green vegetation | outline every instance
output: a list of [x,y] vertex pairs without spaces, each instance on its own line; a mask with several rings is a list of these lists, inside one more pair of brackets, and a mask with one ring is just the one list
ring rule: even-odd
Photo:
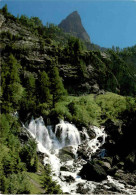
[[110,119],[115,122],[118,122],[120,119],[120,115],[127,110],[136,110],[136,100],[135,98],[125,97],[112,93],[107,93],[103,95],[97,95],[93,94],[79,97],[69,96],[62,101],[57,103],[55,107],[52,111],[53,116],[56,117],[66,120],[71,121],[78,126],[83,126],[94,125],[99,126],[105,123],[107,121],[106,120]]
[[42,185],[43,183],[43,188],[45,189],[45,193],[48,194],[62,194],[62,190],[61,190],[59,185],[56,185],[58,184],[54,181],[52,181],[51,173],[51,169],[49,165],[47,165],[44,169],[43,181],[42,179],[43,182]]
[[[17,119],[13,116],[6,114],[2,114],[0,117],[1,118],[0,123],[0,145],[1,149],[0,158],[0,172],[1,170],[0,179],[0,190],[4,193],[29,193],[30,191],[29,187],[28,182],[25,175],[26,167],[26,163],[22,162],[20,156],[20,152],[22,151],[22,147],[19,138],[19,134],[21,130],[20,128],[21,128],[19,123]],[[34,155],[32,154],[31,158],[34,158]],[[32,159],[29,159],[29,164],[31,160]],[[35,155],[37,155],[36,152]]]
[[[35,192],[39,193],[43,193],[47,192],[54,193],[58,192],[61,193],[60,187],[55,183],[57,182],[52,181],[51,172],[51,170],[47,168],[47,169],[43,167],[38,159],[36,147],[37,146],[34,140],[33,139],[29,139],[25,140],[21,137],[21,125],[17,118],[16,117],[11,115],[12,114],[1,114],[0,117],[0,146],[1,150],[0,155],[0,191],[5,194],[27,194],[32,193],[34,194]],[[40,175],[38,174],[40,171]]]

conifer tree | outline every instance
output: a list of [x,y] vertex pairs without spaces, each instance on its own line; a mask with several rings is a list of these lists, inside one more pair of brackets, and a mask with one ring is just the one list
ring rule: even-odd
[[40,73],[40,80],[39,78],[40,82],[40,88],[39,86],[40,91],[39,94],[40,92],[40,97],[41,103],[47,102],[45,103],[51,103],[52,97],[50,93],[50,88],[49,90],[50,85],[49,78],[46,72],[44,71]]
[[3,73],[2,76],[2,81],[3,99],[6,101],[5,104],[9,104],[13,109],[17,109],[18,107],[19,102],[21,99],[23,91],[23,88],[21,84],[20,85],[19,70],[21,67],[18,63],[14,56],[11,54],[7,63],[2,66]]
[[5,15],[9,13],[8,12],[7,3],[2,9],[2,10]]
[[55,66],[54,65],[51,69],[50,75],[51,85],[51,92],[53,96],[53,107],[55,107],[55,103],[62,99],[63,96],[67,94],[66,90],[64,88],[62,80],[60,76],[59,77],[59,72],[57,67]]

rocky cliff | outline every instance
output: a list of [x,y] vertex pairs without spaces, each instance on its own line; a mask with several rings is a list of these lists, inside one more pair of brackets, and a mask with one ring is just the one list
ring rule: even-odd
[[[100,90],[105,90],[110,91],[124,95],[129,94],[132,90],[131,94],[135,94],[136,88],[134,84],[135,82],[135,71],[133,65],[128,62],[128,64],[125,62],[128,60],[124,60],[124,52],[117,53],[111,50],[104,52],[98,50],[92,51],[88,51],[84,49],[82,44],[79,39],[74,38],[60,31],[59,27],[53,26],[46,27],[42,25],[38,26],[31,24],[31,19],[27,18],[23,19],[22,18],[18,19],[10,14],[8,15],[0,14],[1,20],[1,26],[0,31],[1,35],[0,40],[1,42],[3,62],[7,60],[7,55],[9,54],[9,50],[13,54],[21,65],[22,69],[21,73],[25,75],[31,72],[36,75],[40,71],[44,70],[48,72],[51,66],[55,64],[59,69],[60,76],[63,78],[63,82],[65,87],[70,94],[74,94],[93,93],[91,92],[99,93]],[[73,12],[68,18],[60,24],[66,24],[65,21],[68,21],[67,29],[72,32],[79,29],[80,33],[78,34],[86,35],[86,41],[90,37],[86,34],[81,22],[80,16],[77,12]]]
[[83,40],[83,41],[90,42],[90,38],[83,26],[82,23],[80,16],[77,11],[75,11],[73,12],[62,21],[58,26],[66,32],[72,34],[72,35],[77,37]]

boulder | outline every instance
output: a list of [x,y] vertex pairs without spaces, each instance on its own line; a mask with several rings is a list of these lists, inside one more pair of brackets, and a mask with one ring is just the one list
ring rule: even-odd
[[99,163],[93,162],[87,162],[87,164],[83,165],[83,167],[80,172],[80,175],[82,179],[85,179],[89,181],[94,181],[99,182],[106,179],[107,178],[107,174],[103,167],[98,164]]
[[75,181],[74,176],[73,178],[70,174],[69,176],[65,176],[65,181],[69,183],[71,183]]
[[111,169],[111,164],[103,159],[101,159],[95,158],[94,160],[93,158],[93,163],[100,165],[106,172],[110,169]]
[[113,158],[111,157],[105,157],[104,156],[103,161],[108,162],[111,166],[112,164]]
[[110,163],[106,162],[102,162],[102,165],[101,165],[104,169],[106,171],[111,168],[111,167]]
[[64,162],[70,160],[75,159],[76,148],[75,148],[71,146],[66,146],[68,147],[65,147],[59,150],[59,158],[62,159],[60,160]]

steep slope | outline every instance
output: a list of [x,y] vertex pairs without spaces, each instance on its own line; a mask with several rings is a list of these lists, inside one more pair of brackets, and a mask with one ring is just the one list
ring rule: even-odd
[[77,11],[72,12],[69,16],[68,16],[58,25],[59,27],[60,28],[64,30],[64,32],[71,33],[71,35],[75,36],[83,40],[83,41],[90,42],[90,38],[83,26],[81,20],[80,16]]
[[[59,73],[63,80],[63,84],[70,94],[88,94],[93,92],[98,93],[104,89],[104,90],[122,94],[123,95],[130,94],[134,95],[136,90],[135,79],[135,71],[132,71],[132,66],[125,62],[124,57],[118,53],[114,51],[110,50],[106,52],[94,51],[88,51],[84,49],[82,44],[79,39],[71,37],[65,39],[65,42],[61,38],[60,43],[58,40],[56,41],[58,34],[58,30],[55,26],[51,26],[47,27],[43,26],[40,27],[31,25],[31,19],[27,18],[23,19],[22,18],[18,19],[11,15],[6,15],[0,14],[1,18],[1,27],[0,31],[1,35],[2,59],[2,64],[6,62],[10,51],[21,65],[21,78],[27,77],[31,72],[37,80],[38,78],[39,72],[44,70],[48,73],[50,72],[50,68],[55,65],[59,68]],[[63,39],[65,38],[64,33],[62,33]]]

